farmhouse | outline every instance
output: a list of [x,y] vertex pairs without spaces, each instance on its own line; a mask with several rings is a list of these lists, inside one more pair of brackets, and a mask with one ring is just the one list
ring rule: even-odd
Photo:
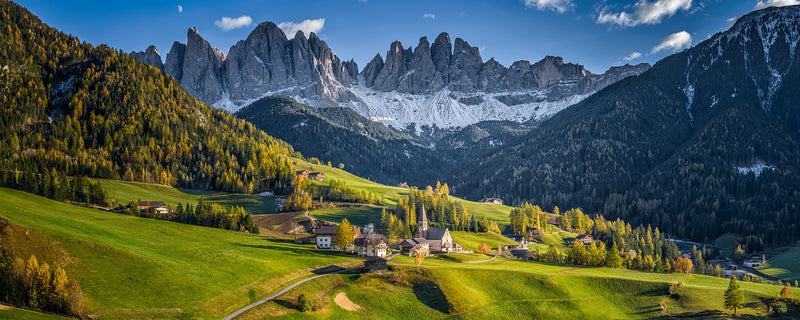
[[593,239],[592,235],[588,234],[581,234],[574,238],[568,238],[564,240],[569,244],[572,244],[576,242],[581,242],[588,245],[589,244],[593,243]]
[[139,201],[138,206],[141,213],[146,213],[150,211],[150,208],[154,210],[156,214],[163,215],[170,214],[171,210],[168,208],[166,203],[161,201]]
[[325,176],[324,173],[320,172],[311,172],[313,173],[308,173],[307,177],[310,179],[322,182],[325,180]]
[[358,256],[375,257],[387,257],[387,252],[388,246],[384,239],[384,236],[380,234],[367,234],[355,239],[354,244],[356,253]]
[[754,256],[750,259],[745,260],[743,263],[744,266],[749,267],[759,267],[763,265],[763,264],[766,260],[762,257],[760,257],[756,255],[757,256]]
[[420,246],[430,251],[430,245],[428,241],[424,238],[415,238],[411,239],[405,239],[400,243],[401,253],[405,255],[412,256],[416,254],[416,249],[413,249],[418,245],[422,245]]
[[387,265],[387,260],[382,257],[373,257],[366,260],[364,264],[363,271],[365,273],[378,273],[385,274],[388,268]]
[[484,203],[488,203],[501,205],[503,204],[503,200],[499,198],[484,198],[479,201],[479,202]]
[[[335,242],[336,235],[339,228],[339,225],[325,225],[317,227],[313,231],[313,233],[316,237],[316,247],[319,249],[341,249],[341,247],[335,246],[334,242]],[[355,238],[360,237],[361,231],[359,227],[353,225],[353,231]],[[347,248],[349,249],[353,249],[352,245]]]
[[454,242],[448,228],[429,228],[427,217],[424,206],[421,206],[421,211],[418,220],[418,238],[406,239],[401,243],[402,252],[412,255],[412,254],[410,249],[419,244],[427,246],[431,253],[447,253],[458,252],[462,250],[462,247]]
[[305,170],[299,170],[295,172],[297,173],[296,174],[298,179],[307,178],[309,177],[309,171]]

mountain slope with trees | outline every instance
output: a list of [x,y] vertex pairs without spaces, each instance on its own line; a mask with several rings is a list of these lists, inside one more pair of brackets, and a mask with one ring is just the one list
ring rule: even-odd
[[490,195],[499,195],[510,203],[534,202],[544,206],[579,207],[586,211],[603,213],[608,219],[621,218],[633,224],[652,224],[671,236],[707,241],[728,232],[746,235],[744,242],[751,251],[800,239],[800,214],[800,124],[797,85],[800,81],[800,55],[795,49],[800,33],[800,6],[762,9],[743,17],[729,30],[718,34],[692,48],[666,58],[641,75],[624,79],[545,121],[518,143],[509,145],[486,157],[466,164],[447,179],[453,193],[475,199]]
[[127,55],[103,45],[95,47],[48,26],[27,10],[12,2],[2,1],[0,5],[0,89],[2,93],[2,110],[0,117],[0,170],[15,173],[26,172],[43,173],[53,170],[71,176],[84,176],[158,183],[185,187],[247,193],[265,191],[287,192],[295,174],[291,163],[279,158],[277,154],[295,154],[291,146],[222,111],[208,107],[190,95],[172,78],[153,67],[139,63]]
[[414,185],[430,184],[440,173],[441,168],[446,168],[452,161],[412,141],[406,137],[378,123],[368,120],[349,108],[329,108],[313,109],[299,103],[289,97],[271,96],[257,101],[237,112],[237,116],[251,123],[257,128],[297,146],[298,150],[304,154],[328,161],[334,166],[344,163],[344,168],[351,173],[387,184],[394,185],[405,182]]

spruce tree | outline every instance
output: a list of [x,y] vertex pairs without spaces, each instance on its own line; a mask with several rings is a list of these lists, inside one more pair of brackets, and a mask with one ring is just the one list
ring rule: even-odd
[[744,299],[743,292],[736,280],[735,276],[730,280],[728,289],[724,292],[724,307],[727,309],[733,309],[735,316],[737,311],[737,310],[744,306]]

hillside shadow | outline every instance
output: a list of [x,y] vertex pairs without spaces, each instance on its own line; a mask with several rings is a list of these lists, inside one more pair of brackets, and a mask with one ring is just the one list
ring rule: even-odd
[[695,312],[689,312],[677,314],[667,315],[662,315],[656,319],[674,319],[678,318],[693,319],[707,319],[711,320],[734,319],[744,319],[748,320],[753,319],[764,319],[764,316],[758,316],[746,314],[745,315],[739,314],[735,316],[729,312],[725,312],[718,310],[705,310],[707,311]]
[[[350,255],[343,255],[340,251],[323,250],[309,249],[299,248],[287,246],[274,245],[270,244],[258,245],[235,243],[236,246],[258,249],[280,251],[285,252],[289,252],[300,255],[307,255],[311,253],[322,255],[333,256],[348,256],[353,257]],[[289,241],[293,243],[290,239]]]
[[450,312],[451,308],[446,296],[435,282],[426,281],[417,284],[413,286],[413,291],[418,300],[427,306],[435,310],[445,314]]

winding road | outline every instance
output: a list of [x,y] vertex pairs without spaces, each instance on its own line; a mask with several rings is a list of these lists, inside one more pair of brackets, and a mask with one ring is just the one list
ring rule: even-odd
[[[344,272],[361,268],[362,266],[352,268],[339,270],[329,273],[317,275],[295,282],[277,292],[276,293],[265,298],[250,304],[226,316],[221,320],[231,320],[249,310],[278,297],[296,287],[304,283],[323,277]],[[396,252],[385,259],[389,260],[398,255],[399,253]]]

